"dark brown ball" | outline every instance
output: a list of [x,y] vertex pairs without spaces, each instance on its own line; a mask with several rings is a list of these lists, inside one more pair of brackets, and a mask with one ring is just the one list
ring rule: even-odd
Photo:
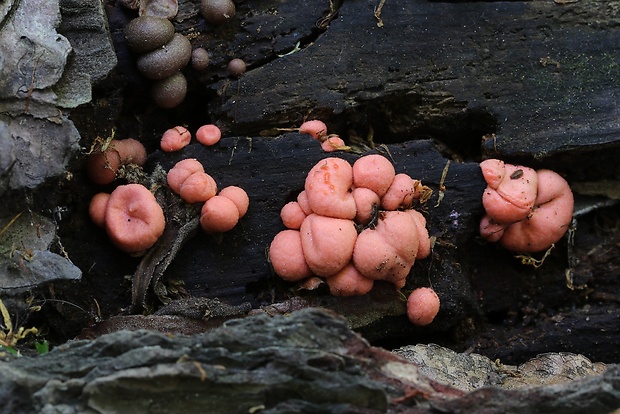
[[177,72],[177,73],[167,78],[153,84],[151,92],[152,98],[156,104],[160,107],[168,109],[178,106],[185,98],[187,91],[187,80],[181,72]]
[[100,151],[91,153],[88,157],[86,163],[86,172],[91,181],[96,184],[103,185],[110,184],[116,179],[116,175],[121,164],[119,153],[114,148],[109,148],[103,152]]
[[214,24],[219,24],[226,23],[234,17],[236,10],[235,5],[232,0],[201,0],[200,11],[207,22]]
[[234,76],[239,76],[246,72],[247,67],[246,63],[242,59],[236,58],[230,61],[227,67],[230,74]]
[[145,76],[150,79],[164,79],[174,74],[186,65],[190,60],[192,49],[189,40],[184,36],[178,33],[173,36],[171,41],[162,47],[139,57],[137,61],[138,70]]
[[136,53],[143,53],[151,51],[161,47],[171,41],[175,33],[174,27],[170,21],[164,18],[149,16],[141,16],[130,21],[125,28],[125,38],[129,49]]
[[206,70],[209,64],[209,56],[207,51],[203,48],[197,48],[192,51],[191,64],[194,69],[198,71],[202,71]]

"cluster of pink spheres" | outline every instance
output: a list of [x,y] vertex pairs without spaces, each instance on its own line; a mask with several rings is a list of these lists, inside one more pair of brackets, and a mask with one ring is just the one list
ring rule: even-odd
[[347,148],[343,139],[335,134],[328,134],[326,125],[323,121],[317,120],[310,120],[305,122],[300,126],[299,131],[300,133],[309,135],[320,142],[324,152],[333,152],[342,149]]
[[285,280],[295,282],[317,276],[324,278],[332,294],[342,296],[364,295],[372,289],[374,282],[380,280],[392,283],[399,289],[405,285],[406,278],[416,258],[426,258],[430,253],[430,241],[423,215],[410,207],[421,197],[421,183],[405,174],[396,174],[392,163],[381,155],[374,154],[359,158],[352,167],[347,161],[334,157],[323,159],[312,168],[306,177],[304,189],[294,201],[287,204],[281,209],[281,218],[287,228],[276,235],[270,245],[269,258],[275,273]]
[[[190,132],[184,126],[176,126],[176,127],[166,130],[162,136],[160,144],[162,150],[166,152],[173,152],[181,149],[190,144],[192,137]],[[221,131],[216,125],[210,124],[201,126],[197,131],[195,135],[198,142],[206,146],[211,146],[217,144],[221,138]]]
[[[155,244],[164,231],[166,223],[163,211],[150,190],[139,184],[119,185],[111,194],[99,193],[92,198],[89,208],[89,214],[94,223],[105,228],[109,238],[119,249],[134,254],[141,254]],[[204,171],[202,164],[194,159],[186,159],[178,163],[168,172],[167,181],[171,189],[187,203],[204,203],[201,212],[201,226],[207,233],[218,233],[231,230],[248,210],[249,198],[244,190],[235,186],[226,187],[217,195],[217,186],[214,179]],[[86,167],[88,175],[92,181],[98,184],[110,184],[115,180],[120,166],[130,164],[143,165],[146,160],[146,150],[140,142],[132,139],[112,140],[106,148],[92,153],[88,158]],[[165,151],[176,151],[186,146],[191,140],[191,134],[183,127],[176,127],[165,132],[162,138],[161,145]],[[206,125],[198,129],[196,136],[197,140],[205,145],[213,145],[219,141],[221,134],[220,129],[213,125]]]
[[499,243],[508,250],[516,252],[539,252],[547,249],[565,234],[572,220],[574,204],[573,195],[567,182],[558,174],[549,170],[534,170],[527,167],[508,164],[496,159],[490,159],[482,162],[480,166],[488,186],[484,192],[482,201],[486,212],[480,223],[480,234],[490,241]]
[[221,190],[217,196],[217,185],[214,179],[204,171],[202,164],[194,159],[184,159],[176,164],[167,174],[167,180],[169,187],[187,203],[204,203],[201,212],[201,227],[208,233],[221,233],[231,230],[245,214],[249,206],[249,199],[247,193],[239,187],[229,186]]

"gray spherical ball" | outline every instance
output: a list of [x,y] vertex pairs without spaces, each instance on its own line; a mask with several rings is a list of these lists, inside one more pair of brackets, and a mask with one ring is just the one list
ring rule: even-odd
[[141,16],[130,21],[125,28],[125,37],[127,45],[131,51],[138,53],[143,53],[151,51],[161,47],[171,41],[175,33],[174,27],[170,21],[164,18],[149,16]]
[[192,51],[191,64],[194,69],[198,71],[202,71],[206,70],[209,64],[209,55],[207,51],[203,48],[197,48]]
[[174,74],[186,65],[190,60],[192,49],[189,40],[184,36],[178,33],[173,36],[171,41],[162,47],[139,57],[137,61],[138,70],[146,77],[150,79],[164,79]]
[[246,63],[242,59],[236,58],[230,61],[227,67],[228,70],[230,74],[237,77],[241,75],[246,71],[247,67]]
[[235,3],[231,0],[201,0],[200,11],[207,22],[214,24],[219,24],[226,23],[234,17],[236,10]]
[[156,104],[160,107],[168,109],[178,106],[185,98],[187,91],[187,80],[181,72],[177,72],[177,73],[165,79],[158,81],[153,84],[151,92],[152,98]]

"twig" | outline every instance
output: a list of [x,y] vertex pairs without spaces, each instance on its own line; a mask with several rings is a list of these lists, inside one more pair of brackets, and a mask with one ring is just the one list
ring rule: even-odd
[[375,8],[374,15],[377,20],[377,26],[381,28],[382,27],[384,26],[381,16],[382,9],[384,5],[386,0],[380,0],[379,5]]
[[449,168],[451,162],[452,161],[448,160],[447,161],[442,172],[442,175],[439,184],[439,188],[438,199],[437,204],[433,207],[438,207],[442,201],[444,197],[446,188],[444,184]]
[[522,264],[527,265],[531,265],[535,268],[538,268],[542,266],[546,258],[550,255],[551,251],[555,248],[555,244],[552,244],[546,251],[541,259],[536,259],[532,256],[528,254],[524,255],[518,255],[514,257],[520,259]]
[[13,225],[16,220],[20,217],[23,212],[23,211],[14,216],[9,222],[9,223],[0,230],[0,236],[2,236],[7,229],[12,225]]
[[185,243],[196,234],[200,223],[199,211],[187,210],[180,199],[176,199],[173,195],[165,193],[162,204],[168,206],[167,216],[168,218],[166,227],[162,236],[143,258],[135,272],[132,281],[132,313],[150,312],[152,309],[148,302],[149,294],[155,293],[154,289],[163,276],[165,271]]

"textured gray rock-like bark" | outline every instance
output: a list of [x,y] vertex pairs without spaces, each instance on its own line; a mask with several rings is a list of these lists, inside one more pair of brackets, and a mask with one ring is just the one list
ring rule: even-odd
[[23,357],[0,363],[0,395],[5,411],[13,413],[171,413],[186,412],[233,413],[264,412],[273,413],[296,412],[390,413],[405,412],[427,413],[434,412],[545,412],[568,413],[586,410],[590,413],[607,412],[620,404],[620,368],[610,365],[605,373],[560,385],[509,390],[487,387],[466,393],[426,377],[415,365],[382,349],[370,347],[367,342],[347,328],[344,320],[322,310],[307,309],[284,316],[269,317],[265,314],[232,321],[210,332],[191,336],[174,336],[148,331],[119,331],[96,339],[70,342],[40,357]]
[[69,259],[61,255],[49,251],[53,244],[57,242],[55,223],[44,217],[29,213],[22,213],[17,216],[0,220],[0,227],[3,231],[0,240],[0,297],[13,296],[53,281],[62,280],[76,280],[80,278],[82,273]]
[[[63,15],[58,1],[14,0],[5,6],[0,28],[0,114],[1,152],[9,154],[0,161],[0,194],[9,189],[34,188],[48,178],[62,174],[69,160],[78,149],[79,133],[69,118],[66,110],[91,101],[91,84],[106,76],[117,62],[108,37],[106,22],[101,3],[96,1],[80,2],[62,1]],[[65,35],[59,33],[59,27]]]

